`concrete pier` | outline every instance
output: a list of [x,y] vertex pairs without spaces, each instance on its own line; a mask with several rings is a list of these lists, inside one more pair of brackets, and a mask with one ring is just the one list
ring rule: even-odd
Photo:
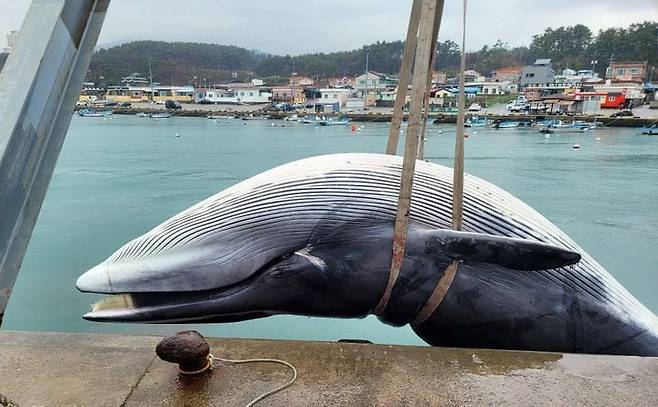
[[[299,378],[293,386],[264,400],[260,405],[267,406],[478,406],[482,405],[647,406],[658,406],[658,358],[570,355],[548,353],[291,341],[223,339],[209,339],[213,355],[234,359],[265,357],[282,359],[292,363],[298,368]],[[0,331],[0,401],[3,396],[21,406],[242,406],[260,394],[287,381],[291,374],[284,366],[271,364],[221,365],[209,374],[194,378],[177,376],[177,367],[155,358],[154,349],[160,338],[150,337]]]

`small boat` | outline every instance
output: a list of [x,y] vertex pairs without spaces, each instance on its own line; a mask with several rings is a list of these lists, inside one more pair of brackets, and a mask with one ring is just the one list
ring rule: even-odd
[[234,118],[233,116],[221,115],[209,115],[208,114],[207,119],[216,120],[226,120]]
[[658,135],[658,125],[656,124],[654,124],[649,127],[643,127],[640,129],[641,133],[641,134],[648,135]]
[[583,123],[573,122],[569,124],[564,124],[560,119],[555,123],[551,124],[547,126],[540,126],[539,131],[543,133],[580,133],[591,129],[591,125],[588,123]]
[[297,114],[292,114],[292,115],[284,117],[283,121],[299,121],[299,118]]
[[349,123],[349,119],[347,118],[342,118],[338,119],[334,118],[335,119],[324,119],[317,121],[317,125],[322,126],[337,126],[348,125]]
[[151,114],[146,112],[141,112],[136,114],[137,117],[142,117],[146,118],[151,117]]
[[249,120],[261,120],[268,119],[271,117],[268,115],[256,115],[250,114],[246,116],[241,117],[243,118],[241,119],[246,121]]
[[170,118],[172,115],[172,113],[168,112],[163,112],[161,113],[152,113],[150,116],[151,118],[160,119]]
[[490,124],[491,124],[491,120],[481,117],[477,116],[473,116],[465,121],[464,126],[467,127],[484,127]]
[[317,122],[322,120],[322,119],[313,115],[308,115],[298,120],[300,122],[303,124],[312,124],[317,123]]
[[516,128],[520,126],[522,122],[518,121],[504,120],[506,121],[501,121],[493,124],[492,127],[497,129],[501,129]]
[[109,116],[113,114],[113,110],[97,111],[93,109],[83,109],[78,112],[79,117],[105,117]]

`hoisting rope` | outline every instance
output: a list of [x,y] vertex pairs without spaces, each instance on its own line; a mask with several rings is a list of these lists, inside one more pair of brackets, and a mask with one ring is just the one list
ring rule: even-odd
[[[435,52],[436,36],[440,22],[435,20],[442,18],[444,0],[424,0],[420,19],[412,88],[413,93],[410,105],[409,123],[405,145],[401,182],[394,230],[391,266],[386,287],[379,302],[373,311],[377,315],[381,315],[385,309],[400,272],[405,251],[410,212],[413,181],[416,159],[423,151],[419,149],[420,121],[424,116],[421,111],[423,103],[428,110],[428,103],[424,102],[428,88],[427,82],[431,83],[431,66]],[[463,0],[462,50],[460,72],[459,112],[457,124],[453,184],[453,206],[452,227],[456,230],[461,229],[463,213],[464,145],[465,98],[465,54],[466,12],[467,0]],[[450,287],[458,268],[458,261],[453,261],[447,268],[426,303],[412,323],[421,324],[434,313]],[[387,147],[391,148],[391,136]]]
[[[463,0],[462,43],[460,72],[459,105],[456,134],[455,155],[453,169],[453,191],[452,226],[454,230],[461,230],[463,219],[463,208],[464,168],[464,137],[465,107],[465,55],[466,21],[467,0]],[[423,324],[436,310],[441,303],[451,285],[458,270],[459,262],[454,259],[447,268],[433,292],[424,306],[411,324],[416,325]]]
[[420,128],[422,116],[421,110],[425,92],[426,83],[431,57],[429,50],[436,38],[432,39],[434,20],[437,16],[437,5],[443,6],[444,0],[423,0],[419,23],[418,38],[416,46],[412,86],[412,94],[409,111],[409,121],[406,138],[397,210],[394,229],[391,264],[387,284],[380,300],[373,312],[377,315],[381,315],[385,309],[400,271],[405,251],[410,210],[413,181],[418,150]]
[[403,53],[402,62],[394,107],[389,130],[389,135],[386,150],[386,154],[393,155],[397,154],[397,148],[399,139],[404,107],[406,103],[406,98],[411,78],[412,69],[417,45],[420,14],[423,0],[414,0],[412,6],[405,46]]
[[441,4],[437,8],[433,26],[431,50],[430,66],[428,71],[425,96],[423,104],[424,112],[422,120],[422,126],[420,136],[420,141],[418,151],[417,158],[422,160],[424,157],[424,150],[426,139],[425,135],[430,108],[429,100],[431,95],[433,74],[436,57],[438,40],[437,41],[442,19],[443,8]]

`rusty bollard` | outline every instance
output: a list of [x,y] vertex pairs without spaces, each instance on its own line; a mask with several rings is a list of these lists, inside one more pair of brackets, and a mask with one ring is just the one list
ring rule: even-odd
[[197,375],[205,373],[212,368],[212,359],[210,355],[210,348],[204,337],[196,331],[191,330],[179,331],[176,335],[165,338],[157,345],[156,350],[157,356],[164,361],[178,364],[179,373],[185,375]]

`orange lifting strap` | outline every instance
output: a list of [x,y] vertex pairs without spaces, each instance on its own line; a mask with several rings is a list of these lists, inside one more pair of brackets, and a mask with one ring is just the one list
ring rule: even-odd
[[[406,244],[416,159],[422,159],[424,150],[420,140],[424,135],[429,107],[428,101],[438,33],[442,17],[444,0],[414,0],[408,30],[399,82],[386,152],[388,154],[396,154],[402,116],[407,94],[408,83],[412,80],[412,91],[409,109],[408,127],[405,145],[400,189],[393,237],[392,258],[388,281],[383,294],[374,311],[378,315],[382,314],[386,307],[402,266]],[[464,140],[465,97],[464,92],[466,4],[463,0],[463,21],[459,108],[456,137],[453,183],[453,214],[452,225],[455,230],[461,229],[463,214]],[[412,323],[416,325],[422,323],[430,317],[440,304],[448,290],[458,269],[458,261],[453,261],[447,268],[428,300]],[[413,64],[413,79],[411,76]]]

